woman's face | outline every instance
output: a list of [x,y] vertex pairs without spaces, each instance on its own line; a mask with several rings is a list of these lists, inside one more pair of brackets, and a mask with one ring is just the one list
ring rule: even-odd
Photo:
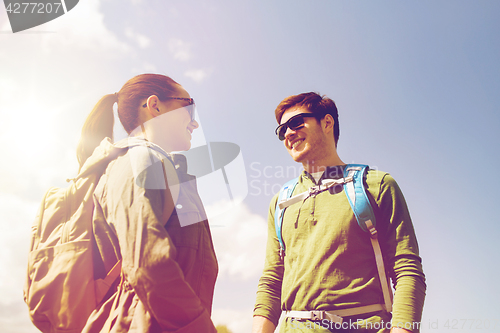
[[[178,151],[185,151],[190,149],[191,145],[192,132],[199,126],[197,122],[191,118],[190,110],[192,110],[194,118],[194,105],[190,105],[189,101],[185,100],[171,99],[162,102],[158,101],[158,114],[148,121],[144,123],[147,137],[151,141],[157,144],[167,152]],[[179,86],[177,93],[171,97],[185,98],[189,100],[190,96],[186,90]]]

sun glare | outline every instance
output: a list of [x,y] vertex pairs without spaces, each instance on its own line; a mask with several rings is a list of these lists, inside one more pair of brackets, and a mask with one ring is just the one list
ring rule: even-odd
[[56,130],[56,122],[53,112],[49,112],[49,109],[40,104],[29,103],[12,107],[9,113],[6,127],[2,135],[4,142],[8,142],[8,148],[9,152],[12,156],[14,164],[33,163],[37,164],[42,163],[46,160],[53,158],[57,151]]

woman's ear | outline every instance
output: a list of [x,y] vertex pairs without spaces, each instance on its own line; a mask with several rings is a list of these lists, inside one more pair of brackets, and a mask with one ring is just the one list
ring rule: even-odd
[[147,99],[146,104],[146,108],[148,112],[152,117],[156,117],[160,113],[159,106],[159,102],[160,102],[157,96],[156,95],[152,95]]

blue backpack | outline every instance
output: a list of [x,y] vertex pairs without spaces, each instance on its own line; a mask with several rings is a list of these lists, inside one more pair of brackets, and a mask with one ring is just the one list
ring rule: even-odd
[[298,182],[298,178],[293,179],[284,184],[280,191],[275,211],[275,227],[276,233],[280,246],[280,256],[283,261],[285,254],[285,246],[282,236],[282,229],[283,219],[286,208],[295,203],[305,200],[310,196],[315,195],[324,191],[335,185],[343,184],[344,191],[350,204],[359,226],[364,231],[370,234],[370,239],[373,247],[384,298],[385,308],[390,313],[392,306],[392,293],[390,293],[389,283],[386,277],[381,250],[378,240],[376,226],[376,219],[372,207],[368,198],[364,184],[364,178],[369,168],[367,165],[355,164],[348,164],[344,170],[343,178],[335,180],[330,179],[324,180],[321,185],[313,186],[307,191],[296,195],[292,197],[293,192]]

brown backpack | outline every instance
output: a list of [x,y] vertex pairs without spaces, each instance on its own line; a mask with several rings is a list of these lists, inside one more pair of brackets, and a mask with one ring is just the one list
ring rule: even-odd
[[52,188],[47,191],[42,201],[39,212],[32,227],[27,279],[24,289],[24,298],[29,308],[29,314],[34,325],[44,333],[80,333],[92,311],[97,307],[121,273],[121,260],[117,263],[104,279],[94,280],[93,253],[93,234],[92,219],[94,206],[93,194],[101,176],[110,162],[119,155],[125,153],[128,148],[138,144],[131,140],[125,141],[121,145],[112,143],[107,137],[86,161],[77,177],[71,180],[71,184],[66,188]]

